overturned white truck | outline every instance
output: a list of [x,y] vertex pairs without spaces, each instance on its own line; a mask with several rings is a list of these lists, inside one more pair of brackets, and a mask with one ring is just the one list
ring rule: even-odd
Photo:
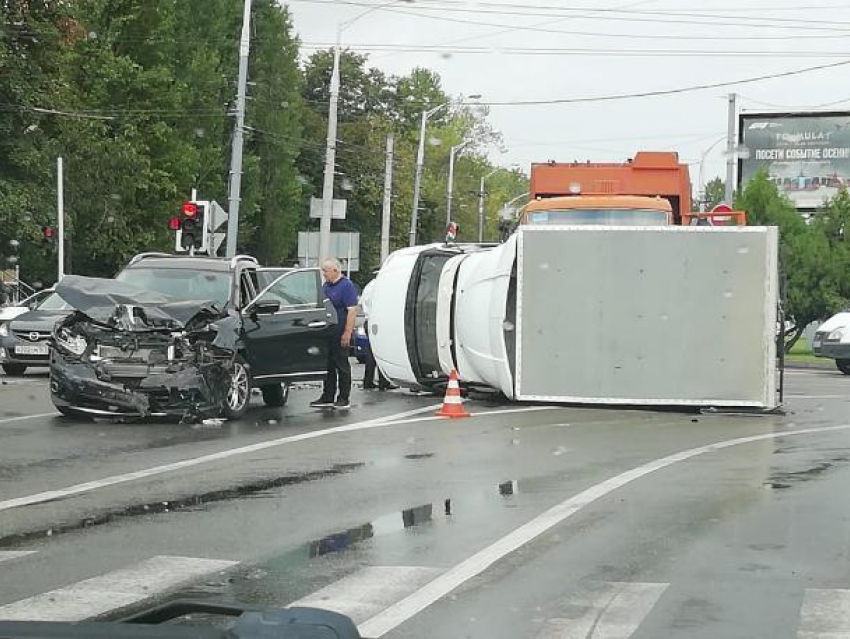
[[776,229],[771,227],[585,226],[528,226],[523,226],[502,245],[432,245],[404,249],[390,255],[371,288],[368,306],[369,336],[378,365],[395,382],[412,387],[439,388],[453,368],[469,386],[489,387],[517,401],[770,409],[778,404],[776,348],[778,282]]

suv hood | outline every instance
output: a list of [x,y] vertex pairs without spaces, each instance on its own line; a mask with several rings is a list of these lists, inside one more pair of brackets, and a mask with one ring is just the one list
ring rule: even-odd
[[[56,293],[73,308],[97,322],[116,326],[122,309],[141,309],[148,329],[153,325],[163,328],[187,328],[199,315],[208,318],[225,314],[213,302],[206,300],[177,300],[166,295],[110,279],[96,278],[68,275],[56,287]],[[134,323],[131,319],[128,323],[130,329]],[[131,313],[127,317],[139,317]]]

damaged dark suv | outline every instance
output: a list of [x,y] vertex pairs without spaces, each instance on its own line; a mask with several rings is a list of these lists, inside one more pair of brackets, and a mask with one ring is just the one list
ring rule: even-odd
[[319,269],[290,269],[261,289],[259,283],[271,280],[254,259],[243,255],[232,259],[145,254],[136,257],[114,280],[66,276],[55,290],[75,311],[55,327],[50,366],[51,397],[56,408],[65,415],[95,417],[177,417],[186,422],[220,415],[237,419],[247,410],[254,385],[260,387],[266,405],[281,406],[286,402],[290,382],[322,379],[336,315],[322,295]]

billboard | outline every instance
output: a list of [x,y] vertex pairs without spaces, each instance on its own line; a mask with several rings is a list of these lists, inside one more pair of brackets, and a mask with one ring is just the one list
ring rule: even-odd
[[821,206],[826,199],[835,195],[841,186],[850,186],[850,112],[831,112],[827,113],[746,113],[739,117],[739,140],[742,147],[739,163],[739,188],[762,169],[766,169],[770,178],[781,192],[789,197],[799,211],[811,211]]

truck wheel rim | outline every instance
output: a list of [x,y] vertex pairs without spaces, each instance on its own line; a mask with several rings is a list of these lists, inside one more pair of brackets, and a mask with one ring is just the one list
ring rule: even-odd
[[228,405],[231,410],[240,410],[247,400],[248,394],[248,375],[244,366],[238,362],[234,364],[234,370],[228,396]]

